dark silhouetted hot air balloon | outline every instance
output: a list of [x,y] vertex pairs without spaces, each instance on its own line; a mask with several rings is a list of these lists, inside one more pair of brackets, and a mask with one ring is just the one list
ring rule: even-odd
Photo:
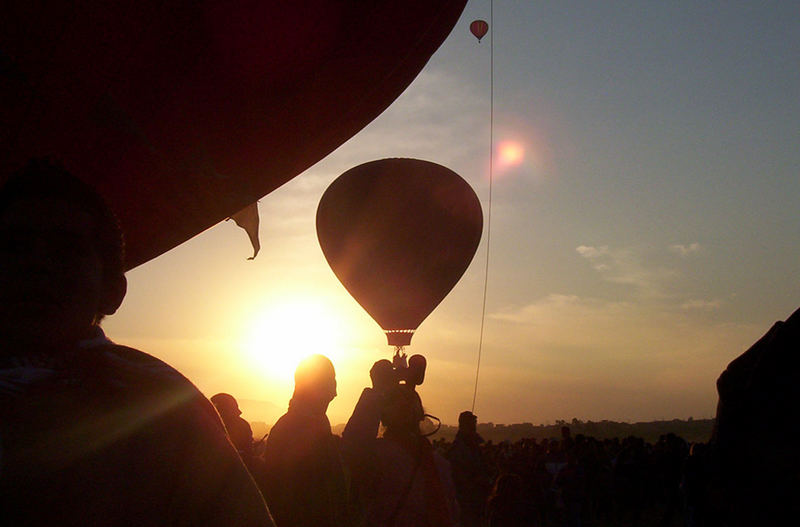
[[483,37],[488,33],[489,27],[488,23],[483,20],[474,20],[470,25],[470,31],[478,40],[479,43]]
[[326,156],[380,114],[413,80],[452,29],[464,8],[465,0],[375,0],[368,2],[207,0],[196,2],[172,0],[32,2],[28,0],[4,1],[0,25],[0,178],[23,166],[28,158],[52,154],[74,173],[97,187],[116,211],[127,236],[127,265],[129,269],[161,254],[248,206]]
[[316,222],[319,241],[323,252],[333,271],[348,291],[386,332],[389,344],[399,348],[409,344],[414,331],[456,284],[471,262],[480,240],[483,220],[480,202],[469,184],[452,170],[428,161],[395,158],[369,162],[348,170],[333,182],[324,193],[318,206]]

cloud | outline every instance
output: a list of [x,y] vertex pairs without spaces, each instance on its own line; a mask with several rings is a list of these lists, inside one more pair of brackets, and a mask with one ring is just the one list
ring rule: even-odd
[[526,305],[518,309],[508,309],[489,314],[489,317],[496,320],[508,322],[516,324],[529,324],[536,323],[544,319],[556,310],[572,309],[581,302],[578,296],[574,295],[554,294],[550,294],[542,301]]
[[605,281],[634,287],[640,295],[650,297],[664,297],[664,283],[677,274],[673,270],[662,267],[645,265],[641,253],[633,248],[612,249],[607,246],[593,246],[581,245],[576,248],[576,252],[591,263],[593,269],[600,273]]
[[699,243],[695,242],[687,245],[679,244],[670,245],[669,250],[675,253],[685,258],[690,254],[694,253],[700,250],[701,247]]
[[604,255],[608,254],[608,246],[604,246],[598,247],[581,245],[576,248],[576,251],[582,256],[588,259],[594,259]]

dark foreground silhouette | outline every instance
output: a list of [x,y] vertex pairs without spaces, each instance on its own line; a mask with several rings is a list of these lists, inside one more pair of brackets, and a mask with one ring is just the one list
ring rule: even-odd
[[115,220],[97,194],[60,167],[38,160],[10,179],[0,191],[0,446],[0,515],[4,525],[272,525],[266,506],[244,465],[227,438],[219,416],[205,397],[177,371],[145,353],[110,342],[99,326],[101,318],[117,310],[126,292],[122,237]]
[[787,522],[795,524],[800,522],[800,451],[798,440],[800,436],[800,308],[786,320],[775,323],[769,331],[742,355],[730,363],[718,380],[719,403],[712,443],[715,448],[721,502],[718,513],[731,525],[738,526]]

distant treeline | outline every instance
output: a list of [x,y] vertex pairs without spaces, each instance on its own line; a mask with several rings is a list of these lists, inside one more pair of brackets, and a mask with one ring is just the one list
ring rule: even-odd
[[[707,442],[710,437],[715,419],[689,419],[687,420],[676,419],[660,421],[629,423],[604,420],[598,422],[577,420],[567,421],[558,420],[553,424],[543,424],[535,425],[531,423],[510,424],[478,423],[478,432],[486,441],[490,440],[496,443],[507,440],[512,442],[525,438],[534,438],[538,441],[547,438],[561,438],[561,426],[568,426],[573,436],[581,434],[599,439],[624,438],[630,436],[640,437],[649,442],[656,442],[661,435],[672,433],[690,442]],[[457,426],[442,425],[440,429],[431,439],[443,438],[452,441],[457,431]],[[268,432],[269,426],[262,422],[252,422],[254,438],[259,439]],[[333,432],[340,435],[344,427],[344,423],[333,427]]]

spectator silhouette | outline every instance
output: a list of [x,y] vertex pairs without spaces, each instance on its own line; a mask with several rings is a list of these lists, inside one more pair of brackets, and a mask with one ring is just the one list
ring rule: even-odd
[[246,462],[253,457],[253,436],[251,426],[246,420],[241,417],[241,411],[236,400],[232,395],[225,393],[220,393],[209,398],[216,408],[224,424],[230,440],[239,453],[242,458]]
[[483,440],[477,432],[477,418],[471,411],[464,411],[458,417],[459,429],[447,456],[451,464],[452,473],[461,513],[461,522],[464,527],[476,527],[480,525],[491,486],[488,470],[481,451]]
[[298,526],[330,527],[349,525],[350,517],[345,477],[336,439],[332,432],[326,413],[329,404],[337,394],[334,368],[330,360],[321,355],[314,355],[301,362],[295,373],[295,389],[287,412],[273,426],[267,439],[264,458],[267,477],[264,488],[267,500],[278,527]]
[[562,426],[560,430],[561,436],[561,447],[562,451],[566,456],[566,453],[572,450],[574,446],[574,441],[571,434],[571,429],[567,426]]
[[561,492],[561,500],[564,506],[564,512],[566,516],[566,524],[572,527],[579,527],[583,524],[581,519],[586,497],[586,481],[584,467],[578,461],[573,442],[571,448],[567,449],[565,453],[566,464],[561,469],[555,477]]
[[708,489],[710,481],[708,452],[706,443],[696,443],[691,446],[690,454],[686,460],[681,485],[685,499],[686,507],[686,527],[703,527],[707,526]]
[[732,526],[781,523],[795,524],[800,521],[800,504],[796,496],[800,486],[800,450],[796,444],[800,433],[800,385],[797,374],[800,367],[800,313],[799,308],[787,320],[775,323],[770,330],[744,353],[729,364],[717,381],[719,399],[715,427],[711,442],[717,466],[715,495],[720,496],[715,505],[716,515]]
[[487,511],[487,527],[523,527],[531,525],[531,520],[528,516],[523,489],[524,485],[521,477],[517,474],[507,473],[498,477],[488,500]]
[[227,438],[221,422],[211,403],[185,378],[163,362],[137,350],[112,343],[103,333],[99,321],[119,308],[126,291],[122,235],[114,217],[95,191],[54,163],[37,159],[10,178],[0,190],[0,454],[0,512],[5,525],[273,525],[266,507],[253,482]]
[[[365,388],[344,430],[342,438],[343,446],[363,510],[365,524],[371,526],[417,527],[421,526],[444,527],[457,525],[457,504],[448,462],[432,446],[420,432],[419,426],[424,416],[419,396],[411,385],[388,382],[388,376],[381,376],[386,361],[380,361],[372,367],[373,388]],[[383,438],[376,438],[381,421],[385,427]]]

